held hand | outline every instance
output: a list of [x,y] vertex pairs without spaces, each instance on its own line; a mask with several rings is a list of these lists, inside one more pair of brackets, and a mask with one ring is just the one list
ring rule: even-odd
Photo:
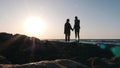
[[74,30],[73,28],[72,31]]

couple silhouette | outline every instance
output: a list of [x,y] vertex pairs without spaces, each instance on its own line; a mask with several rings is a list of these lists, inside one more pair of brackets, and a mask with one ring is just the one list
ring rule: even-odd
[[80,27],[80,21],[77,16],[75,16],[74,25],[74,27],[72,29],[70,22],[69,24],[70,20],[68,19],[67,19],[65,24],[64,27],[65,40],[67,42],[71,41],[70,40],[71,29],[73,31],[74,29],[75,33],[75,40],[79,42],[80,36],[79,37]]

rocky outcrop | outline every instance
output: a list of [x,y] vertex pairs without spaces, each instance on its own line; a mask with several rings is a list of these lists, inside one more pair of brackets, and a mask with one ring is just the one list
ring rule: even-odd
[[[102,48],[100,47],[101,45],[93,44],[82,43],[78,43],[74,42],[68,43],[57,41],[41,40],[37,38],[33,37],[29,37],[25,35],[16,34],[14,35],[6,33],[0,33],[0,56],[1,54],[0,61],[1,66],[0,68],[35,68],[70,68],[84,68],[88,66],[90,67],[93,68],[118,68],[120,63],[120,58],[118,58],[114,60],[111,61],[110,59],[115,56],[111,50],[112,46],[113,47],[117,45],[108,44],[103,45],[105,46],[104,48],[102,44],[102,47]],[[6,60],[8,60],[12,63],[10,65],[9,62]],[[54,60],[56,59],[61,59],[59,60]],[[43,61],[43,60],[47,60],[48,61]],[[55,61],[50,61],[53,60]],[[87,66],[85,66],[86,64]],[[3,56],[5,57],[2,57]],[[69,59],[71,60],[68,60]],[[31,63],[32,62],[34,63]],[[15,65],[16,64],[18,65]],[[85,65],[82,65],[83,64]]]
[[9,64],[12,63],[5,58],[6,57],[1,56],[0,57],[0,64]]

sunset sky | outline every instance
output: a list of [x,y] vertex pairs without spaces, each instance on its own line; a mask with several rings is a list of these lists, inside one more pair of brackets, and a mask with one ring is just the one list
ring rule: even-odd
[[[80,20],[81,25],[80,35],[82,39],[120,39],[120,30],[119,32],[120,26],[120,0],[0,0],[0,32],[5,32],[15,34],[17,33],[27,35],[29,36],[29,34],[25,32],[25,27],[29,27],[27,26],[29,25],[25,26],[24,25],[30,17],[37,18],[39,18],[40,19],[42,24],[44,24],[44,28],[45,27],[43,32],[39,33],[40,34],[35,36],[41,39],[63,39],[64,37],[64,25],[66,21],[66,20],[68,17],[73,28],[74,22],[74,17],[77,16]],[[71,32],[71,38],[74,38],[74,32]],[[32,26],[30,27],[34,29],[33,31],[39,30],[41,29],[37,29],[35,30]],[[30,19],[29,21],[31,21]],[[33,23],[32,25],[34,25]]]

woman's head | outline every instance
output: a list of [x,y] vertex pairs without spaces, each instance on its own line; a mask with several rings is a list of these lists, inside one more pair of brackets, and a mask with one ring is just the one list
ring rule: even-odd
[[67,19],[67,22],[69,22],[69,19]]

